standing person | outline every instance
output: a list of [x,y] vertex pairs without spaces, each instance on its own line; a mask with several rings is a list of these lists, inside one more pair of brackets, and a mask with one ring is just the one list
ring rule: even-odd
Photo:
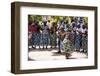
[[87,52],[87,45],[88,47],[87,42],[87,30],[84,24],[83,26],[82,29],[83,27],[82,34],[82,46],[83,52]]
[[74,51],[75,49],[75,33],[72,29],[71,33],[70,31],[69,34],[68,38],[71,42],[71,50]]
[[[36,48],[34,47],[34,39],[35,37],[34,37],[34,31],[35,31],[35,28],[34,28],[34,22],[29,23],[29,25],[28,25],[28,37],[29,37],[29,42],[31,42],[32,48]],[[29,36],[32,34],[31,39]],[[30,44],[30,43],[29,43]]]
[[32,22],[29,22],[28,25],[28,47],[30,50],[29,46],[33,46],[32,43]]
[[35,23],[35,33],[34,34],[35,38],[34,39],[34,43],[35,47],[38,46],[39,46],[40,49],[40,38],[41,36],[40,31],[40,27],[37,21]]
[[73,19],[70,25],[73,31],[75,32],[77,28],[77,24]]
[[[29,34],[31,33],[32,34],[31,40],[32,40],[32,48],[36,48],[36,46],[38,42],[37,42],[38,41],[37,39],[38,39],[38,36],[37,36],[37,29],[38,29],[38,26],[37,26],[36,21],[33,21],[32,23],[29,23],[28,30],[29,31]],[[30,35],[29,35],[30,36]]]
[[66,17],[62,17],[61,24],[64,29],[65,27],[65,21]]
[[52,23],[52,26],[50,30],[50,41],[51,49],[53,45],[55,49],[56,48],[57,42],[57,33],[56,35],[57,28],[56,23]]
[[81,42],[81,38],[80,33],[77,29],[76,31],[75,36],[75,49],[76,51],[80,51],[80,50],[81,44],[80,46]]
[[60,30],[61,25],[61,21],[59,20],[58,19],[57,26],[57,43],[58,49],[58,53],[61,53],[61,43],[60,34],[61,28]]
[[59,34],[60,36],[59,35],[60,39],[59,37],[60,40],[60,49],[63,49],[63,41],[65,36],[65,32],[63,27],[61,25]]
[[43,50],[45,45],[47,50],[47,48],[49,40],[49,32],[48,31],[49,27],[48,27],[46,22],[43,22],[42,29],[42,40]]
[[49,40],[48,38],[48,43],[50,46],[50,33],[51,25],[51,21],[49,20],[47,21],[48,31],[48,36]]

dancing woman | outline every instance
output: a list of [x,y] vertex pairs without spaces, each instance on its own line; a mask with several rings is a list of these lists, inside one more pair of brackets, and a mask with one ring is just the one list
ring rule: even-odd
[[[71,41],[67,38],[69,38],[68,35],[69,37],[69,32],[65,32],[63,27],[61,27],[60,30],[60,49],[63,50],[64,50],[66,58],[67,59],[68,59],[70,55],[69,51],[71,50]],[[61,51],[60,50],[60,52],[61,52]]]

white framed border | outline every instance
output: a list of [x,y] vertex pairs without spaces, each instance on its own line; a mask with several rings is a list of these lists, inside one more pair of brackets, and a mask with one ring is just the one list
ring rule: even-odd
[[[21,70],[30,69],[36,69],[51,68],[69,67],[87,66],[93,66],[95,64],[94,61],[94,11],[90,10],[89,11],[87,10],[71,9],[65,9],[49,8],[33,7],[24,7],[26,6],[20,8],[20,32],[21,30],[20,35],[20,68]],[[71,60],[73,59],[66,60],[50,61],[28,61],[27,56],[28,58],[27,54],[28,56],[28,39],[27,41],[28,37],[28,14],[43,15],[51,15],[66,16],[81,16],[86,17],[84,16],[88,17],[88,58],[86,59],[75,59]]]

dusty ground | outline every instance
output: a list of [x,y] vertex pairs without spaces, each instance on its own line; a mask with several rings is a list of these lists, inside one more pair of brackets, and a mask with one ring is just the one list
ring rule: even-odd
[[[52,49],[48,48],[50,49],[43,49],[45,50],[41,49],[43,50],[37,49],[39,50],[35,49],[31,49],[29,52],[28,57],[29,55],[29,60],[41,61],[44,60],[66,60],[65,55],[65,54],[62,50],[62,53],[60,54],[57,53],[58,49]],[[73,51],[74,52],[69,53],[72,55],[68,58],[70,59],[74,59],[87,58],[87,54],[85,53]]]

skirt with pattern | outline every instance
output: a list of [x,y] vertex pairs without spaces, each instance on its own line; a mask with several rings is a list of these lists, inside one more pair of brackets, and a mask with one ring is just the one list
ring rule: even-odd
[[41,36],[40,40],[41,39],[40,43],[41,41],[41,45],[48,45],[49,43],[49,34],[47,33],[42,33]]
[[87,42],[87,37],[82,37],[82,49],[87,50],[87,45],[88,47]]
[[75,39],[75,49],[78,49],[79,50],[81,46],[81,36],[79,35],[77,35]]
[[66,37],[63,41],[62,46],[63,44],[63,50],[66,52],[71,51],[71,41],[68,39]]
[[34,32],[32,35],[32,44],[35,45],[40,45],[40,39],[41,41],[40,37],[41,39],[41,34],[38,32]]
[[56,46],[57,44],[57,37],[56,33],[52,33],[54,34],[50,34],[50,45],[53,46],[51,45]]

